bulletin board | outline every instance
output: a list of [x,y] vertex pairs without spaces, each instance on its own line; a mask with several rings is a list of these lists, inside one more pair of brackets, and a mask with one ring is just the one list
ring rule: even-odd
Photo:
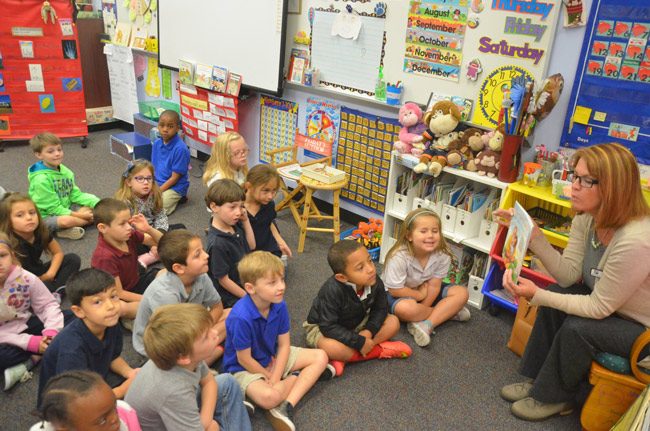
[[[379,16],[385,12],[383,36],[369,24],[361,32],[373,30],[366,35],[373,38],[375,44],[383,43],[381,61],[375,65],[375,70],[382,64],[385,80],[392,83],[400,81],[404,87],[402,100],[426,104],[431,92],[468,98],[476,103],[485,78],[498,67],[511,65],[526,69],[539,83],[545,77],[561,6],[561,0],[424,0],[344,1],[333,3],[329,0],[302,0],[301,15],[289,15],[287,43],[292,46],[295,32],[301,30],[312,36],[311,44],[315,44],[313,25],[319,14],[318,9],[342,11],[349,5],[356,13]],[[354,69],[359,66],[356,56],[341,56],[336,57],[336,64],[323,64],[323,58],[316,56],[311,63],[313,67],[325,70],[334,66],[342,70]],[[353,81],[333,86],[339,92],[356,94],[347,88]],[[477,70],[469,64],[476,59],[480,59],[480,66]],[[368,85],[374,85],[377,73],[368,77]],[[415,14],[421,17],[428,15],[429,19],[414,18]],[[476,79],[468,79],[468,71]]]
[[561,146],[577,148],[605,142],[617,142],[629,148],[641,163],[650,165],[650,4],[647,0],[594,0],[588,22],[578,67],[562,136]]
[[76,25],[72,21],[72,6],[69,0],[49,0],[55,15],[48,11],[42,16],[42,0],[3,0],[0,24],[0,140],[19,140],[28,139],[41,132],[51,132],[62,138],[88,135]]
[[238,131],[239,127],[238,98],[217,93],[193,86],[181,85],[180,90],[180,100],[181,118],[185,135],[201,144],[211,147],[219,134],[229,131]]
[[267,152],[279,148],[293,145],[295,140],[295,136],[297,124],[298,104],[269,96],[260,96],[260,118],[259,161],[267,163],[280,163],[289,161],[291,159],[289,152],[278,154],[273,161],[267,156]]
[[383,117],[348,108],[341,107],[341,121],[336,160],[336,167],[349,175],[349,181],[347,187],[342,190],[341,197],[378,214],[383,214],[385,209],[385,202],[391,153],[393,142],[397,140],[401,126],[396,119]]

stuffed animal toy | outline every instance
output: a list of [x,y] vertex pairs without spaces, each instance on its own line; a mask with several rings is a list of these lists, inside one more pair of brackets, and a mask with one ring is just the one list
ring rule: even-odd
[[477,171],[479,175],[486,175],[489,177],[495,177],[498,172],[498,170],[500,163],[500,152],[503,147],[503,143],[505,136],[505,132],[504,125],[500,125],[489,137],[488,142],[487,149],[479,152],[474,161]]
[[51,6],[50,2],[46,0],[47,1],[44,1],[41,7],[41,17],[46,25],[48,22],[48,16],[52,24],[55,24],[57,19],[57,15],[55,9]]
[[492,149],[488,148],[480,152],[476,157],[475,162],[478,174],[482,176],[495,177],[498,172],[498,170],[500,163],[500,154]]
[[449,166],[456,167],[461,167],[466,170],[476,172],[475,158],[477,153],[484,149],[486,143],[484,143],[482,137],[484,133],[481,129],[471,127],[459,133],[459,138],[451,143],[448,147],[447,161]]
[[401,154],[412,154],[418,157],[423,153],[425,148],[423,142],[424,139],[422,133],[426,130],[426,126],[422,121],[423,114],[421,108],[416,104],[411,102],[407,102],[399,109],[399,121],[402,127],[399,133],[399,141],[394,142],[394,148]]
[[[423,134],[424,139],[430,141],[437,140],[450,132],[454,131],[460,122],[461,116],[458,107],[450,101],[444,100],[436,103],[424,116],[424,122],[429,127]],[[413,168],[416,173],[428,171],[435,177],[439,176],[442,170],[447,163],[447,153],[446,148],[433,141],[420,157],[420,162]],[[444,140],[440,144],[445,144]]]
[[548,116],[558,101],[562,92],[564,84],[564,80],[561,74],[557,73],[545,79],[539,89],[532,98],[528,106],[527,112],[522,129],[525,136],[529,136],[536,124]]

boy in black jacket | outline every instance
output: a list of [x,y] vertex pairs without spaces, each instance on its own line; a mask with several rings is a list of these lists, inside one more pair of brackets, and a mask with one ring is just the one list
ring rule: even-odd
[[387,341],[398,332],[400,327],[399,320],[393,315],[388,313],[388,306],[383,282],[376,276],[375,266],[367,250],[361,243],[351,240],[343,240],[332,245],[328,253],[328,262],[334,273],[324,284],[314,300],[306,321],[304,325],[308,347],[324,349],[335,368],[337,377],[342,374],[345,362],[355,362],[378,358],[405,358],[411,356],[412,349],[401,341]]

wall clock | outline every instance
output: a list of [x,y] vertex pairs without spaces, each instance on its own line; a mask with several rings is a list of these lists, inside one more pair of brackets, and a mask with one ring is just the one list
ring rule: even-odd
[[525,69],[521,67],[513,65],[507,65],[496,68],[486,76],[481,85],[476,106],[474,110],[473,123],[490,128],[496,128],[498,125],[498,121],[502,103],[504,96],[504,92],[509,92],[510,90],[512,79],[524,75],[529,81],[534,79],[531,73]]

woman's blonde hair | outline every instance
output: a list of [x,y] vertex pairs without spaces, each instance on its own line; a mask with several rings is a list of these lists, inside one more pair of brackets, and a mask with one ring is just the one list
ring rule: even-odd
[[574,153],[571,166],[575,167],[579,160],[584,160],[590,175],[598,181],[597,187],[601,203],[594,218],[596,228],[618,228],[626,224],[630,221],[650,215],[650,208],[644,198],[640,182],[640,172],[634,155],[625,147],[616,143],[606,143],[581,148]]
[[400,249],[405,248],[407,249],[410,255],[414,255],[414,252],[412,244],[407,237],[413,232],[415,225],[415,221],[419,218],[428,217],[432,217],[437,221],[440,232],[440,240],[434,252],[443,252],[453,258],[453,255],[442,233],[442,225],[441,220],[438,214],[432,210],[425,208],[418,208],[408,213],[404,220],[396,242],[389,251],[385,259],[385,265]]
[[[210,157],[206,164],[204,173],[202,179],[206,186],[208,182],[215,174],[220,173],[220,178],[229,179],[235,179],[235,174],[230,166],[230,162],[232,155],[230,149],[230,142],[243,138],[238,132],[227,132],[218,136],[213,144]],[[248,172],[248,167],[244,166],[242,169],[245,176]]]
[[155,172],[152,163],[147,160],[142,159],[138,159],[130,163],[120,180],[120,184],[119,189],[115,192],[114,197],[116,199],[125,202],[134,211],[137,207],[134,195],[131,188],[128,184],[129,181],[134,181],[134,177],[140,172],[145,169],[149,169],[153,177],[152,186],[150,193],[153,197],[154,201],[154,211],[157,213],[163,210],[162,194],[155,180]]
[[[40,239],[40,245],[45,252],[49,254],[49,244],[51,240],[51,236],[47,227],[43,222],[39,211],[32,199],[28,196],[15,192],[11,192],[4,195],[0,203],[0,232],[4,232],[13,250],[18,252],[19,240],[11,222],[11,214],[14,203],[28,202],[32,204],[36,210],[38,225],[34,232],[35,236]],[[21,255],[20,257],[26,257]]]

